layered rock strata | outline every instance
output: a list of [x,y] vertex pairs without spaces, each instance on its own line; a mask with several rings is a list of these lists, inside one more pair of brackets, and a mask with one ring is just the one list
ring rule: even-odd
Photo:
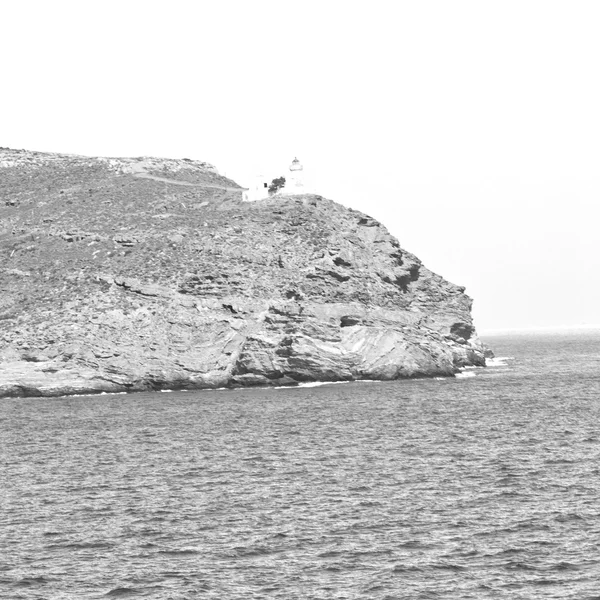
[[281,197],[250,203],[241,202],[243,189],[206,163],[188,160],[136,159],[104,159],[0,149],[0,396],[44,396],[140,390],[294,384],[298,382],[404,378],[453,375],[464,366],[485,364],[484,349],[476,335],[470,314],[471,301],[462,289],[428,270],[374,219],[316,195]]

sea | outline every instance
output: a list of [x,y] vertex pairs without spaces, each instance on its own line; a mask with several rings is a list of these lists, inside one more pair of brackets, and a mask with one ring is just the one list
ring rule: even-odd
[[487,368],[467,369],[454,378],[352,383],[277,389],[252,389],[0,400],[0,598],[13,600],[106,599],[389,599],[600,599],[600,336],[600,331],[513,335],[483,338],[497,353]]

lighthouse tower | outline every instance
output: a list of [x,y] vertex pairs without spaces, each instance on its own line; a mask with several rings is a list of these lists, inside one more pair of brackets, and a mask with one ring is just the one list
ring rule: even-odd
[[303,167],[298,158],[294,158],[294,159],[289,167],[289,173],[284,187],[280,192],[284,194],[301,194],[306,193],[305,189]]

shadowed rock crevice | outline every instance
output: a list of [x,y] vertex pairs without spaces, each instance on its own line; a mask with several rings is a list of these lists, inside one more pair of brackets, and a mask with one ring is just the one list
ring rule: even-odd
[[280,196],[252,203],[242,203],[242,189],[205,162],[152,158],[110,159],[48,154],[3,149],[0,154],[0,396],[46,395],[162,389],[291,384],[317,380],[390,379],[454,374],[462,365],[484,365],[484,350],[471,323],[470,300],[461,288],[432,273],[375,219],[316,195]]

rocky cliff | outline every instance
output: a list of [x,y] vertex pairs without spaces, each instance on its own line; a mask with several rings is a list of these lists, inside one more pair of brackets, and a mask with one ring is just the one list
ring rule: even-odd
[[374,219],[316,195],[281,197],[250,203],[241,202],[242,189],[206,163],[188,160],[91,158],[0,149],[0,396],[49,396],[110,391],[288,384],[299,382],[451,375],[465,365],[484,365],[484,350],[475,333],[470,314],[471,302],[462,289],[428,270]]

